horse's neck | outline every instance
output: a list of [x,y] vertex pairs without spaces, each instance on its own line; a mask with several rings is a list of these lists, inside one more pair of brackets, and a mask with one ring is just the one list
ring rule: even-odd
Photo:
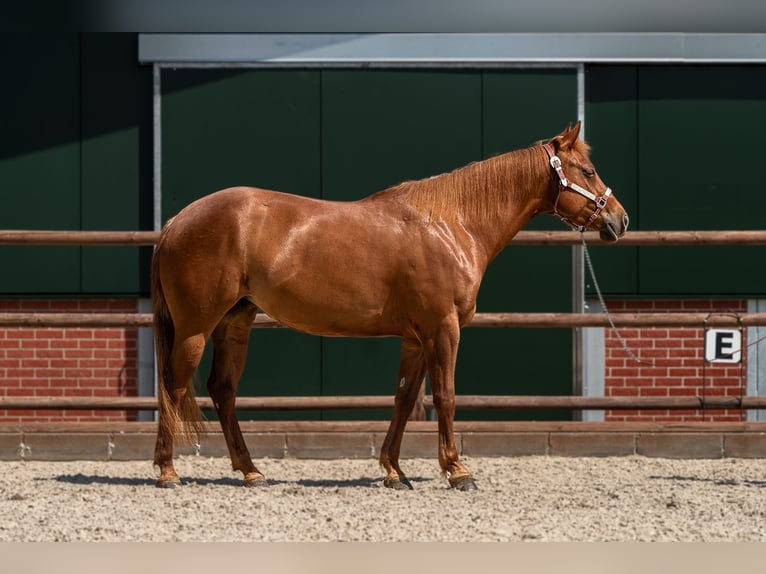
[[[486,197],[503,198],[496,202],[491,217],[476,217],[464,216],[463,226],[479,241],[486,253],[487,263],[493,259],[534,216],[547,210],[548,196],[551,184],[551,176],[544,158],[535,158],[536,149],[524,150],[532,155],[526,160],[534,160],[521,168],[510,164],[501,177],[491,180],[499,189],[486,189]],[[522,176],[513,169],[525,169]]]

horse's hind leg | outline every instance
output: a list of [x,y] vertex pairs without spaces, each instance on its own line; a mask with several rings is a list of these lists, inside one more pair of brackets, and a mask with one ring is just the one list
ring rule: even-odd
[[426,372],[424,355],[418,342],[403,340],[402,344],[400,370],[395,401],[395,410],[388,431],[381,448],[380,463],[387,473],[384,483],[387,487],[395,489],[412,489],[412,486],[399,467],[399,458],[404,429],[418,397]]
[[154,462],[160,469],[160,476],[157,481],[157,486],[163,488],[172,488],[180,484],[180,479],[174,468],[173,461],[173,453],[174,437],[182,418],[193,419],[197,417],[198,413],[186,413],[186,417],[178,414],[193,398],[187,396],[188,391],[187,386],[192,378],[204,351],[205,343],[205,337],[203,333],[198,333],[190,335],[179,333],[174,341],[164,377],[169,386],[168,390],[161,388],[158,392],[167,392],[167,398],[162,404],[159,414],[159,428],[155,447]]
[[213,363],[207,387],[216,409],[231,458],[233,469],[243,472],[245,486],[266,486],[267,481],[254,465],[246,445],[236,416],[235,403],[237,386],[245,365],[249,338],[253,321],[257,310],[255,306],[243,299],[230,310],[212,332],[213,350]]

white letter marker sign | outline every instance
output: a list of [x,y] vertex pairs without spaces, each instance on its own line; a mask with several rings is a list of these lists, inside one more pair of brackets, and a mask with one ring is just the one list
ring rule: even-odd
[[741,361],[742,339],[741,331],[736,329],[710,329],[705,332],[705,360],[712,363],[738,363]]

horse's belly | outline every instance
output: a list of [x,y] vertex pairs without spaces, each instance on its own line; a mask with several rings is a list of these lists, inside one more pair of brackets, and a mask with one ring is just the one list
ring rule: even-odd
[[361,293],[348,293],[334,285],[317,280],[315,284],[309,288],[284,285],[263,286],[254,290],[250,299],[263,311],[282,324],[300,331],[327,336],[354,336],[365,337],[398,335],[400,331],[397,318],[377,298]]
[[259,297],[253,299],[257,306],[271,317],[281,323],[296,330],[317,335],[330,336],[368,337],[399,335],[399,331],[393,322],[380,313],[361,312],[357,309],[332,305],[323,305],[287,300],[277,302],[269,301],[265,303],[259,301]]

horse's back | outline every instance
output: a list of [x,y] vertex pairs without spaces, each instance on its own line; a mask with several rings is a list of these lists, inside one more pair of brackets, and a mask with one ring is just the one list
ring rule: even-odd
[[161,238],[160,247],[166,252],[194,252],[197,258],[202,254],[222,250],[221,256],[228,254],[235,258],[238,252],[246,249],[253,238],[270,238],[278,241],[280,234],[288,233],[288,229],[313,213],[322,210],[323,201],[310,198],[253,187],[233,187],[218,191],[198,199],[185,207],[167,223]]
[[[325,332],[324,323],[332,322],[328,316],[337,304],[336,315],[350,306],[338,302],[355,299],[354,308],[367,314],[380,314],[379,294],[361,282],[359,271],[375,241],[368,237],[369,213],[356,202],[331,202],[251,187],[236,187],[222,190],[196,200],[183,209],[166,225],[155,256],[159,258],[159,269],[170,295],[171,305],[211,308],[211,314],[220,314],[244,297],[274,317],[298,329]],[[387,270],[382,269],[375,274],[365,273],[366,281],[385,282]],[[315,319],[315,309],[324,306],[325,310],[321,319]]]
[[259,207],[268,207],[273,204],[287,205],[292,204],[298,206],[304,204],[307,208],[309,204],[318,205],[322,201],[301,196],[254,187],[239,186],[223,189],[202,197],[184,207],[172,220],[173,224],[183,221],[185,226],[206,225],[218,222],[225,223],[229,221],[246,222],[242,217]]
[[470,300],[478,284],[457,259],[461,257],[453,237],[441,232],[396,199],[380,194],[356,202],[332,202],[255,188],[240,187],[221,190],[192,203],[175,217],[158,248],[166,253],[166,273],[176,283],[180,282],[178,300],[200,298],[195,290],[203,291],[204,300],[196,304],[205,307],[208,300],[221,300],[218,314],[244,297],[276,319],[299,330],[328,335],[369,336],[401,334],[420,307],[451,309],[457,299],[466,299],[454,290],[468,289]]

